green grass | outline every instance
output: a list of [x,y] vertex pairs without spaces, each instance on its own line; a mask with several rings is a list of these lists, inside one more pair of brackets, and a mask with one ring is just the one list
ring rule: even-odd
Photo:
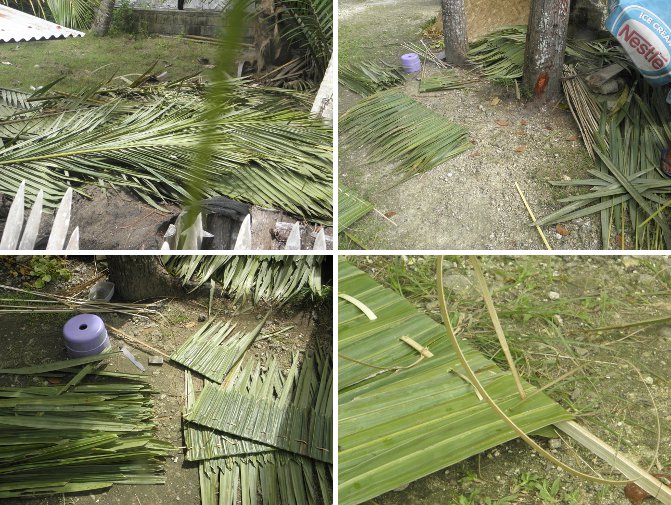
[[[31,88],[47,84],[60,77],[65,79],[57,86],[60,91],[76,91],[88,85],[98,84],[114,76],[144,73],[154,62],[158,61],[155,72],[167,71],[169,78],[177,78],[206,70],[197,58],[203,57],[213,61],[217,46],[194,42],[187,39],[155,37],[136,39],[125,37],[101,37],[86,36],[81,38],[9,44],[2,44],[2,61],[9,61],[11,65],[0,65],[0,87],[15,89],[30,92]],[[121,85],[124,81],[118,80],[112,81]]]

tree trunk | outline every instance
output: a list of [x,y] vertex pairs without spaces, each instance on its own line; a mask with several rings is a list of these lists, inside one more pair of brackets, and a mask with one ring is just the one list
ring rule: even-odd
[[107,260],[109,271],[109,280],[115,284],[115,296],[128,301],[136,301],[154,298],[172,297],[182,293],[183,289],[179,281],[167,273],[157,256],[142,256],[108,256]]
[[91,29],[91,33],[96,36],[106,36],[111,24],[114,6],[115,6],[115,0],[102,0],[96,12],[95,18]]
[[445,59],[448,64],[459,65],[465,63],[468,49],[467,24],[466,25],[464,0],[442,0],[442,6],[443,26],[445,50]]
[[570,5],[570,0],[532,0],[528,26],[524,64],[523,83],[526,90],[533,93],[534,98],[539,101],[550,101],[558,98],[561,90],[561,80],[566,44]]

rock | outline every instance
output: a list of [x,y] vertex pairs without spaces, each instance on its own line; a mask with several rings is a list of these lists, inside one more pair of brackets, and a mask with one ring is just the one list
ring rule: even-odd
[[654,383],[654,379],[651,377],[649,376],[645,378],[644,381],[646,385],[653,385]]
[[557,325],[561,327],[562,325],[563,327],[564,323],[562,316],[558,314],[553,315],[553,319]]
[[557,300],[560,298],[560,294],[559,293],[554,291],[549,291],[547,297],[551,300]]
[[548,444],[551,449],[558,449],[560,448],[562,444],[561,439],[557,439],[553,438],[554,439],[549,439]]
[[204,314],[200,314],[198,317],[198,322],[205,322],[207,320],[207,316]]
[[158,366],[162,366],[163,362],[163,357],[159,356],[149,356],[148,360],[148,364],[151,365]]
[[636,258],[631,256],[623,256],[621,260],[624,267],[627,268],[633,268],[639,265],[640,261]]

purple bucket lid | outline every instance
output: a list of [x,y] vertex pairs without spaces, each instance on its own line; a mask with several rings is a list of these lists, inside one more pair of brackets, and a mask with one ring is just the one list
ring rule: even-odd
[[407,73],[419,71],[421,68],[421,64],[420,59],[418,54],[414,53],[407,53],[400,56],[402,66],[405,72]]
[[99,316],[92,314],[80,314],[67,321],[63,328],[63,334],[68,352],[71,356],[84,356],[97,354],[109,346],[109,341],[106,328],[103,321]]

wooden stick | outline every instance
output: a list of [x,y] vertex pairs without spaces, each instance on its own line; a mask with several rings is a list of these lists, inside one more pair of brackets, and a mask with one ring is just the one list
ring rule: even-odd
[[612,466],[618,470],[628,478],[633,480],[635,484],[665,505],[671,505],[671,489],[630,460],[580,425],[573,421],[564,421],[555,424],[555,426],[581,445],[586,448]]
[[545,245],[548,251],[552,249],[547,240],[543,232],[540,227],[536,223],[536,219],[518,183],[515,181],[515,185],[520,196],[535,226]]
[[171,357],[167,354],[137,339],[126,334],[120,330],[111,326],[108,323],[107,328],[111,330],[116,334],[123,339],[127,340],[151,350],[151,351],[159,354],[166,358],[169,362]]
[[435,356],[428,349],[417,342],[411,338],[407,336],[403,336],[399,338],[401,340],[416,350],[424,357],[429,358]]
[[527,395],[525,392],[508,345],[490,293],[479,262],[476,256],[469,256],[469,260],[474,269],[476,278],[478,282],[482,295],[497,336],[513,377],[521,399],[525,399]]

